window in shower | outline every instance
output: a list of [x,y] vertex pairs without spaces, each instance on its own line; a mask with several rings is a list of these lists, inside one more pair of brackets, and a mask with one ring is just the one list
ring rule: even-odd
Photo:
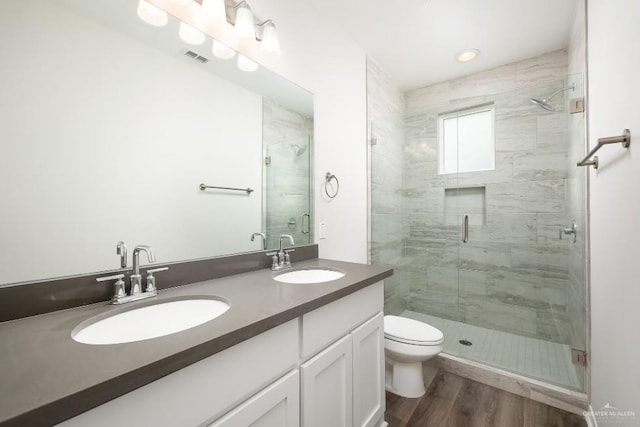
[[439,115],[438,132],[439,164],[439,174],[460,173],[491,170],[495,169],[494,106],[490,104]]

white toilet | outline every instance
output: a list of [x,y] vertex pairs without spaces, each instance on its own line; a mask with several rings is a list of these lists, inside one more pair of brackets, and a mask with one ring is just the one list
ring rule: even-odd
[[403,397],[416,398],[422,396],[425,392],[422,363],[440,353],[443,348],[444,334],[436,328],[420,321],[387,314],[384,318],[384,326],[386,366],[386,389],[390,392]]

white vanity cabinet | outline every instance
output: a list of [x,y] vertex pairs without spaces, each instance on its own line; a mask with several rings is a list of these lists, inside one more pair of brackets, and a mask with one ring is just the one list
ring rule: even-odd
[[181,427],[206,425],[220,417],[251,396],[299,366],[299,319],[294,319],[220,352],[81,414],[60,424],[65,427],[126,427],[130,426]]
[[348,427],[373,427],[382,424],[385,407],[384,373],[383,286],[380,282],[304,315],[302,319],[302,343],[303,359],[329,343],[335,342],[301,365],[301,406],[302,422],[304,427],[343,426]]
[[382,425],[384,412],[383,282],[379,282],[337,300],[122,396],[62,423],[64,427],[86,426],[99,427],[152,425],[156,427],[175,426],[242,427],[374,427]]

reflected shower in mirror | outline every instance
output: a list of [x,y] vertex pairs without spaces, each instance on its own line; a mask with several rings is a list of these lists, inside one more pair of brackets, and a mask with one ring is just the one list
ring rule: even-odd
[[[234,62],[213,57],[210,38],[200,46],[187,46],[178,36],[179,22],[170,16],[165,27],[153,27],[139,19],[134,0],[36,0],[27,2],[1,2],[0,7],[0,49],[9,61],[2,70],[0,107],[3,142],[0,148],[0,195],[4,201],[0,216],[0,285],[116,269],[121,265],[115,243],[148,244],[154,248],[159,262],[180,261],[262,250],[261,239],[250,240],[253,233],[266,233],[269,248],[279,232],[295,235],[297,244],[312,242],[310,230],[309,171],[312,153],[313,95],[263,67],[252,73],[240,72]],[[267,165],[266,156],[277,146],[285,147],[288,155]],[[251,188],[255,191],[199,190],[199,185]]]

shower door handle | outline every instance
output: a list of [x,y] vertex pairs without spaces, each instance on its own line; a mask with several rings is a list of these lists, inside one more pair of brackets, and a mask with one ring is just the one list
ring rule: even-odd
[[[301,232],[304,234],[309,234],[310,232],[310,214],[306,213],[302,215],[302,223]],[[307,220],[307,228],[305,232],[305,229],[304,224],[305,220],[304,222],[305,217]]]
[[462,241],[463,243],[467,243],[469,239],[469,216],[465,213],[462,218]]

